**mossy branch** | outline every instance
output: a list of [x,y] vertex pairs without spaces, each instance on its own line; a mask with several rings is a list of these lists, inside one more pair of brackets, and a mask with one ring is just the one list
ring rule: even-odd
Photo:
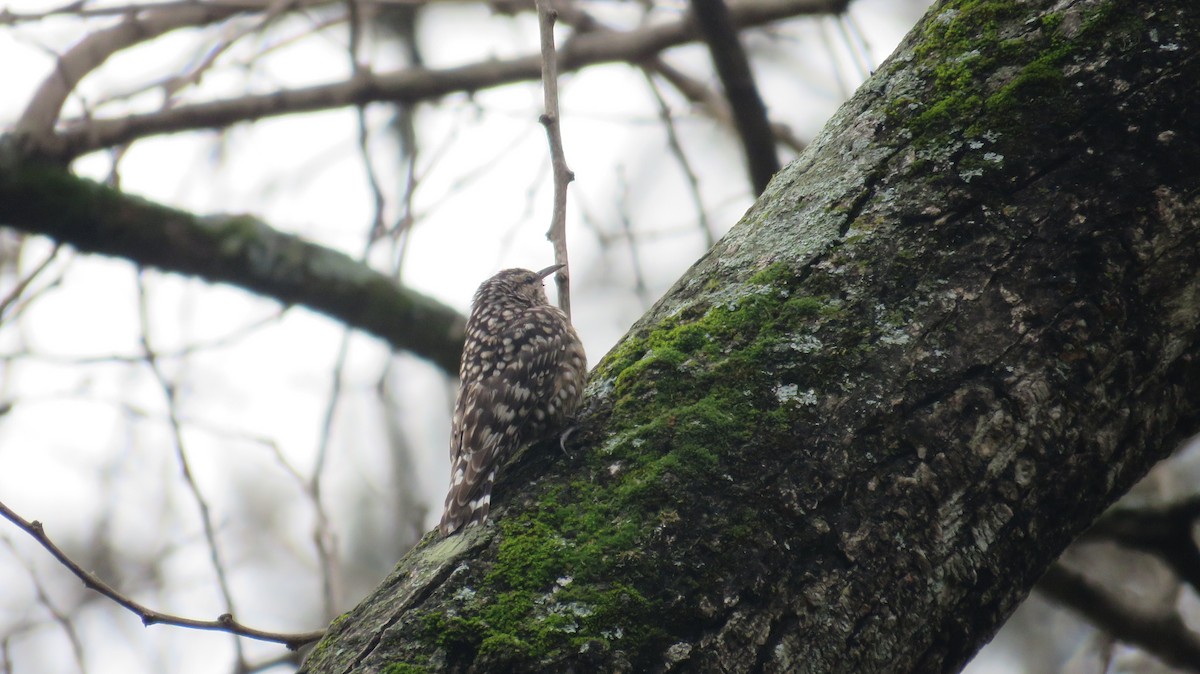
[[199,216],[129,195],[51,167],[6,164],[0,171],[0,224],[49,237],[82,251],[124,258],[137,264],[233,285],[289,305],[303,306],[377,336],[393,346],[432,361],[449,374],[457,374],[465,320],[459,313],[431,298],[396,285],[391,279],[342,253],[277,230],[250,215]]

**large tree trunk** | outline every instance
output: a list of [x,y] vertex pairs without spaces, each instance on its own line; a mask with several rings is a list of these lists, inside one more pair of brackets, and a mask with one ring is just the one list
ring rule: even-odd
[[1200,411],[1197,328],[1200,323],[1200,113],[1200,7],[1190,0],[1151,3],[1035,0],[1020,3],[944,2],[934,9],[801,157],[782,171],[742,221],[670,291],[594,371],[583,426],[568,455],[540,446],[509,467],[496,491],[495,524],[443,541],[428,538],[371,597],[336,623],[305,666],[306,672],[497,671],[947,672],[957,670],[988,639],[1067,544],[1151,466],[1197,428]]

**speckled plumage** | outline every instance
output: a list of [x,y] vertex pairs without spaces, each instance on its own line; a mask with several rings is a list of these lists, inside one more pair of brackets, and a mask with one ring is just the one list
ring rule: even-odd
[[450,449],[451,480],[439,529],[444,537],[462,528],[487,521],[492,486],[500,464],[517,449],[560,432],[581,400],[587,362],[581,343],[566,314],[547,302],[542,280],[561,267],[555,266],[538,272],[522,269],[505,269],[483,283],[475,294],[466,328],[466,339],[460,367],[460,384],[453,418]]

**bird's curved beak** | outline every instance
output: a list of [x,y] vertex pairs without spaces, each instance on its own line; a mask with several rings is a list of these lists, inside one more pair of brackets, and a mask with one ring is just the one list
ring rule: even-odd
[[553,273],[566,266],[567,265],[560,264],[547,267],[535,273],[540,279],[544,279]]

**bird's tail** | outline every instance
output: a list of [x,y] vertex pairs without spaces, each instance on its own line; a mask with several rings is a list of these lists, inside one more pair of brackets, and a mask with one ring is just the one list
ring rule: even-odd
[[460,480],[457,484],[452,484],[446,498],[444,510],[439,527],[442,536],[446,537],[465,527],[483,524],[487,519],[490,507],[490,499],[496,471],[493,467],[482,480],[472,483]]

